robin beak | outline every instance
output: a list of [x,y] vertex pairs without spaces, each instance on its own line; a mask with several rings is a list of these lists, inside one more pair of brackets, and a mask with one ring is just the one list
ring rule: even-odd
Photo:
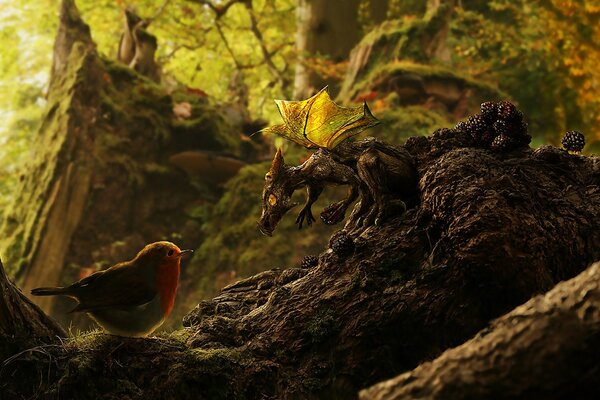
[[180,258],[182,258],[189,255],[194,252],[194,250],[188,249],[184,250],[182,250],[179,255]]

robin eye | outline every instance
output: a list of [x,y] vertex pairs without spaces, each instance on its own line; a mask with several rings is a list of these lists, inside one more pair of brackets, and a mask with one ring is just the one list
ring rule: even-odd
[[169,250],[167,254],[169,255],[167,256],[172,256],[174,252],[173,250]]

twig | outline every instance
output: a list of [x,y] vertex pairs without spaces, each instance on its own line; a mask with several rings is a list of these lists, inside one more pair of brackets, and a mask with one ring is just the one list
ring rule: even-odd
[[165,0],[163,3],[154,14],[151,18],[150,16],[150,20],[154,20],[160,16],[163,12],[166,7],[170,2],[170,0]]
[[223,5],[215,5],[212,1],[206,0],[189,0],[190,1],[202,5],[208,6],[215,14],[216,21],[225,15],[231,6],[238,3],[244,3],[249,0],[230,0]]
[[259,30],[258,25],[254,11],[253,6],[251,1],[245,1],[244,4],[248,12],[250,18],[251,26],[250,28],[259,43],[263,57],[270,71],[273,75],[277,77],[280,82],[284,82],[284,77],[282,73],[275,65],[271,57],[270,53],[266,47],[264,42],[264,38],[261,31]]

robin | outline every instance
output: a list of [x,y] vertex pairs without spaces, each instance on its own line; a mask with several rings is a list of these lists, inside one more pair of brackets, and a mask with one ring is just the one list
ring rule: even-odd
[[76,299],[80,303],[70,312],[86,312],[103,328],[111,334],[130,337],[144,337],[152,333],[162,324],[172,311],[174,305],[180,272],[180,258],[194,251],[190,250],[181,250],[174,244],[165,240],[147,245],[131,260],[117,264],[103,271],[97,272],[66,287],[35,288],[30,293],[36,296],[62,295]]

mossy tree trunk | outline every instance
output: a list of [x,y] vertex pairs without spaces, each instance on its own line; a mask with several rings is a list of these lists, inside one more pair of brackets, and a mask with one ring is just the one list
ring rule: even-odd
[[[197,248],[201,240],[198,225],[187,214],[188,207],[201,199],[204,193],[218,197],[218,189],[201,189],[170,162],[171,156],[185,150],[206,150],[239,154],[238,133],[207,99],[176,92],[171,95],[165,89],[125,66],[99,56],[90,35],[90,29],[82,20],[73,0],[62,0],[60,7],[60,22],[54,48],[54,56],[49,87],[47,111],[33,147],[31,160],[6,214],[1,245],[9,274],[17,278],[26,294],[34,287],[64,285],[96,270],[134,256],[147,243],[158,240],[172,240],[182,247]],[[72,305],[68,300],[45,297],[32,299],[44,310],[51,313],[68,326],[73,315],[66,313]],[[176,100],[192,103],[192,115],[189,120],[179,121],[172,117]]]
[[[94,59],[95,52],[89,28],[81,19],[73,1],[66,0],[61,3],[59,28],[54,48],[54,57],[48,95],[48,111],[39,134],[32,157],[33,163],[20,187],[7,217],[4,232],[8,239],[5,247],[9,261],[22,277],[23,289],[27,292],[34,287],[58,284],[72,236],[79,223],[87,201],[92,175],[94,134],[90,127],[94,119],[99,117],[99,93],[102,77]],[[36,300],[44,310],[49,311],[53,301],[52,297]],[[73,87],[72,93],[65,92]]]

